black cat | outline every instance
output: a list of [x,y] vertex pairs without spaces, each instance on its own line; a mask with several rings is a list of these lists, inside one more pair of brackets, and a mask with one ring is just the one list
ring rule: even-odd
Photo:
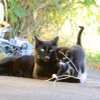
[[32,78],[32,74],[34,66],[34,56],[30,56],[26,55],[25,56],[17,57],[7,57],[0,60],[0,75],[11,76],[24,77],[28,78]]
[[[60,47],[52,47],[53,51],[55,51],[55,52],[57,56],[60,61],[59,65],[60,65],[57,73],[58,74],[53,74],[54,77],[57,75],[57,76],[62,75],[71,75],[77,77],[78,77],[79,73],[78,74],[77,69],[80,73],[81,71],[82,77],[85,81],[86,79],[86,73],[85,58],[85,53],[81,45],[81,35],[84,28],[85,27],[80,26],[81,29],[80,30],[78,34],[77,41],[76,45],[72,45],[71,47],[64,46]],[[61,81],[74,82],[82,82],[80,81],[82,80],[73,78],[69,78]],[[75,68],[71,63],[66,57],[66,56],[70,58],[70,59],[74,64],[76,66],[77,70]],[[62,55],[59,51],[60,51],[64,54],[67,56]]]
[[43,41],[39,39],[36,37],[35,38],[35,65],[33,71],[33,77],[39,79],[46,79],[51,78],[53,73],[57,73],[58,69],[58,59],[55,54],[55,52],[53,52],[52,47],[53,46],[57,46],[58,40],[59,39],[58,36],[53,39],[54,40],[48,41]]
[[1,60],[0,61],[0,75],[14,76],[23,77],[31,78],[34,77],[32,78],[44,79],[51,78],[53,73],[56,73],[57,71],[57,65],[58,61],[56,55],[55,57],[55,53],[52,50],[52,46],[56,46],[58,42],[58,36],[53,39],[54,40],[48,41],[43,41],[39,39],[35,36],[35,55],[33,56],[29,56],[25,55],[27,56],[15,57],[7,57]]
[[[67,61],[65,61],[65,63],[62,59],[61,61],[61,58],[65,59],[64,56],[61,55],[58,51],[60,50],[68,56],[69,56],[69,58],[73,61],[75,65],[79,64],[77,63],[78,57],[77,57],[80,53],[74,53],[77,51],[78,52],[78,51],[78,50],[75,51],[74,49],[77,48],[75,49],[79,48],[83,48],[80,46],[78,46],[81,45],[80,39],[82,30],[81,29],[78,35],[77,44],[79,44],[74,46],[76,47],[73,46],[69,48],[67,47],[57,47],[58,39],[58,37],[57,37],[50,41],[43,41],[39,39],[35,36],[35,55],[33,56],[29,56],[13,57],[9,57],[5,58],[0,61],[0,75],[17,76],[21,77],[25,77],[41,79],[47,79],[52,77],[52,74],[57,73],[57,75],[62,75],[66,73],[66,69],[61,70],[63,71],[59,71],[63,68],[64,68],[64,67],[66,63],[66,68],[68,67],[70,71],[71,72],[77,75],[73,75],[76,76],[78,75],[78,73],[72,70],[73,69],[71,65],[71,70],[69,67],[70,63],[69,65]],[[82,56],[84,58],[81,58],[84,63],[83,59],[84,60],[85,59],[85,54],[83,52],[85,51],[81,52],[83,53],[84,57]],[[60,64],[59,62],[59,58],[61,62],[62,61],[63,64]],[[55,47],[55,51],[54,49]],[[79,50],[79,52],[81,51]],[[55,52],[56,50],[56,54]],[[83,70],[84,72],[84,69]]]

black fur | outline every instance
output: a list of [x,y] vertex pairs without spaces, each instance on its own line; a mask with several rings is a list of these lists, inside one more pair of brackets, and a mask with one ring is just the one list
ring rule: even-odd
[[84,27],[82,26],[78,26],[81,28],[79,32],[77,37],[77,41],[76,44],[81,46],[81,36],[84,29]]
[[[67,58],[58,51],[64,52],[63,53],[67,56],[68,56],[77,68],[78,71],[81,71],[82,74],[85,73],[86,69],[85,64],[85,53],[81,45],[81,40],[80,42],[81,38],[81,34],[84,28],[83,27],[79,27],[81,28],[78,34],[77,39],[77,43],[76,45],[72,45],[71,47],[64,46],[60,47],[55,47],[57,46],[52,47],[54,51],[55,51],[58,58],[59,58],[60,62],[59,65],[60,63],[59,71],[58,69],[57,75],[71,75],[77,77],[78,77],[79,74],[78,73],[71,63],[67,61],[69,61],[70,60],[66,59]],[[80,82],[80,81],[79,79],[69,78],[65,80],[61,80],[63,81],[72,82]]]
[[57,73],[58,67],[57,69],[58,65],[57,67],[58,61],[58,60],[55,54],[52,50],[52,46],[57,46],[58,40],[58,36],[53,39],[54,40],[48,41],[43,41],[39,39],[36,37],[35,38],[35,64],[33,72],[33,77],[39,79],[46,79],[51,78],[53,73]]
[[1,59],[0,64],[0,75],[15,76],[22,77],[33,78],[44,79],[51,78],[53,73],[57,73],[57,65],[58,61],[56,56],[55,55],[55,54],[52,50],[52,46],[57,46],[58,40],[59,39],[58,36],[53,39],[54,40],[47,41],[43,41],[39,39],[35,36],[35,55],[33,56],[29,56],[13,57],[7,57],[3,59]]
[[28,78],[32,78],[32,73],[34,66],[34,56],[29,56],[25,55],[27,56],[15,57],[8,57],[4,58],[1,60],[0,61],[0,75],[11,76],[24,77]]
[[[77,45],[74,45],[70,47],[57,47],[58,39],[60,38],[56,37],[52,40],[48,41],[44,41],[39,39],[35,36],[35,55],[33,56],[29,56],[13,57],[9,57],[5,58],[0,61],[0,75],[16,76],[21,77],[33,78],[40,79],[47,79],[52,77],[52,74],[63,75],[68,75],[68,73],[66,73],[66,70],[68,70],[69,66],[74,67],[70,64],[67,63],[68,61],[63,55],[58,52],[61,51],[71,59],[77,67],[79,71],[80,67],[83,74],[85,70],[85,54],[83,48],[81,46],[81,41],[80,43],[81,35],[83,28],[80,29],[77,40]],[[78,82],[81,80],[77,80],[72,78],[68,78],[67,80],[63,80],[63,81],[72,82]],[[78,74],[73,67],[72,69],[70,71],[71,75],[75,76],[79,75]],[[66,64],[64,65],[60,64],[59,61],[61,61]]]

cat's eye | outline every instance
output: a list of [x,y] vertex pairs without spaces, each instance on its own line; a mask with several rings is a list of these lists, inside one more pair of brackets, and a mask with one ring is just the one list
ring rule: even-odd
[[44,51],[44,49],[41,49],[39,50]]
[[51,49],[48,51],[52,52],[54,50]]

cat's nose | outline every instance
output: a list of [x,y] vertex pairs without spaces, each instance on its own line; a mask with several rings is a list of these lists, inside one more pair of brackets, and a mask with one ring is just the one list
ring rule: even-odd
[[50,57],[48,56],[43,57],[46,59],[50,59]]

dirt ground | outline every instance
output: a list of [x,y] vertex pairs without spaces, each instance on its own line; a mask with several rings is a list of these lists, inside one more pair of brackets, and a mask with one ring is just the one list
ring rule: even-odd
[[[56,86],[54,86],[52,81],[47,82],[43,82],[43,80],[39,80],[26,78],[14,77],[4,76],[0,76],[0,100],[100,100],[100,88],[93,87],[89,85],[86,84],[72,83],[56,82]],[[88,69],[88,73],[87,80],[89,80],[95,83],[96,84],[100,85],[100,70]]]

